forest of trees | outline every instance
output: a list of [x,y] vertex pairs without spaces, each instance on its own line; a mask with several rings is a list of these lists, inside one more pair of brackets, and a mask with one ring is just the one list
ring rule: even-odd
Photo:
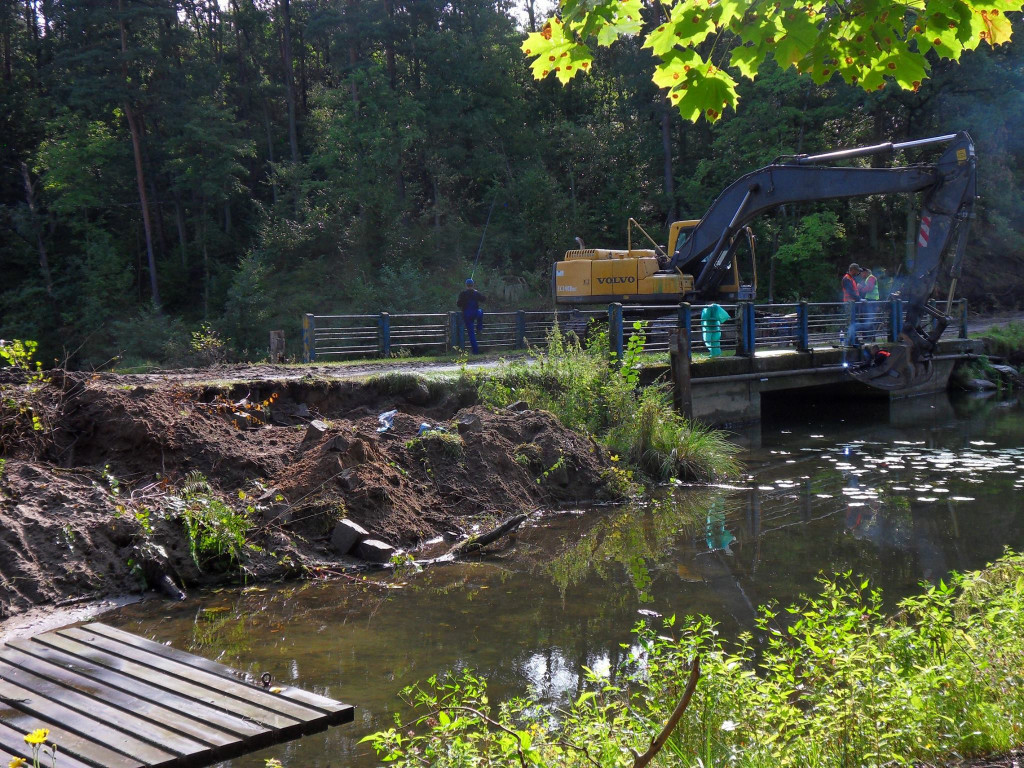
[[[519,0],[0,0],[0,337],[38,339],[45,364],[57,357],[88,368],[121,356],[125,362],[183,360],[190,333],[205,325],[230,341],[237,357],[265,357],[268,329],[284,328],[294,352],[302,313],[448,310],[480,249],[477,282],[495,300],[511,293],[517,306],[550,305],[550,264],[580,236],[590,245],[622,248],[629,215],[656,232],[676,218],[698,218],[724,185],[780,155],[968,130],[978,144],[981,203],[969,246],[964,290],[977,307],[1017,306],[1024,286],[1024,131],[1024,49],[1019,41],[965,54],[959,64],[939,62],[917,93],[890,88],[869,95],[836,79],[823,85],[767,62],[756,82],[743,81],[739,106],[714,125],[684,123],[650,80],[650,53],[629,39],[600,50],[594,71],[569,83],[534,82],[519,45],[553,8]],[[777,299],[834,299],[840,267],[852,258],[893,272],[904,259],[907,224],[914,208],[901,198],[869,199],[788,209],[760,222],[761,295]]]

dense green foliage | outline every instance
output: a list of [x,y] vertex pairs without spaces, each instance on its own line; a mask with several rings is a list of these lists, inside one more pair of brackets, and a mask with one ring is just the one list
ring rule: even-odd
[[[202,362],[211,356],[193,345],[196,330],[236,356],[263,357],[270,328],[287,330],[289,355],[297,351],[300,314],[448,309],[480,250],[475,276],[491,307],[549,303],[550,264],[580,235],[589,245],[622,246],[628,215],[656,230],[669,219],[699,217],[725,184],[779,155],[968,129],[978,142],[982,203],[970,245],[966,289],[974,304],[1009,305],[1018,302],[1024,238],[1014,224],[1024,213],[1019,125],[1024,117],[1020,41],[965,53],[956,65],[928,52],[933,74],[916,92],[891,88],[869,94],[838,79],[816,82],[766,60],[754,81],[740,81],[738,107],[713,125],[683,123],[649,77],[654,57],[638,36],[598,50],[593,74],[563,86],[534,81],[519,46],[538,25],[531,0],[521,22],[509,0],[239,0],[197,3],[183,0],[122,0],[118,2],[0,1],[0,338],[37,338],[43,363],[68,357],[73,365],[100,366],[117,354],[134,361]],[[762,293],[775,248],[828,227],[832,239],[780,257],[773,288],[775,298],[834,297],[834,282],[850,257],[894,272],[904,259],[908,205],[904,199],[873,199],[790,208],[759,223]],[[656,28],[653,6],[644,11],[643,30]],[[800,221],[808,213],[820,214],[813,228]]]
[[723,433],[686,420],[674,407],[667,385],[637,388],[639,357],[642,351],[642,336],[631,336],[621,366],[610,365],[607,334],[592,329],[586,345],[581,345],[575,335],[562,335],[556,326],[550,335],[546,349],[537,354],[534,361],[506,363],[501,369],[485,373],[478,389],[484,403],[500,407],[525,399],[532,407],[551,411],[568,427],[594,435],[620,460],[657,481],[675,477],[708,479],[738,475],[739,467],[734,457],[740,449],[726,440]]
[[554,709],[526,698],[496,703],[487,698],[485,682],[465,671],[406,690],[404,696],[420,711],[416,721],[366,737],[384,758],[397,766],[429,765],[630,766],[658,734],[680,697],[693,658],[699,655],[701,674],[694,698],[655,763],[661,766],[765,766],[836,767],[933,764],[951,756],[973,756],[1004,752],[1024,741],[1024,557],[1012,553],[982,572],[953,577],[951,584],[926,585],[921,595],[903,600],[894,616],[883,615],[880,592],[847,575],[823,581],[821,594],[784,610],[763,609],[757,629],[734,642],[724,641],[707,618],[669,619],[662,628],[639,625],[626,666],[601,674],[588,670],[589,688],[566,708]]
[[995,46],[1009,42],[1013,33],[1007,12],[1020,12],[1021,0],[921,0],[912,4],[897,4],[889,0],[864,0],[846,5],[824,0],[776,0],[772,2],[673,0],[659,4],[655,24],[645,29],[641,0],[559,0],[560,17],[553,17],[523,43],[524,54],[534,57],[531,68],[538,80],[553,74],[562,84],[590,70],[594,62],[591,43],[608,47],[621,37],[645,34],[643,46],[657,56],[652,80],[667,91],[668,98],[684,119],[718,121],[726,110],[737,106],[737,75],[753,79],[769,57],[779,66],[810,74],[818,85],[839,78],[868,92],[885,90],[887,84],[916,92],[928,75],[933,60],[959,60],[965,50],[975,50],[983,41]]

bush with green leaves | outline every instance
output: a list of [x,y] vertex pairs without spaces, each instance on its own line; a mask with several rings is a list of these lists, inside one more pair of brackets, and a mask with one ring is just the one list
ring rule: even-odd
[[245,550],[250,546],[247,541],[247,535],[252,526],[252,522],[246,511],[236,510],[215,495],[207,479],[196,470],[187,475],[178,495],[172,499],[172,507],[184,524],[188,535],[190,553],[197,566],[204,568],[226,565],[241,565]]
[[405,700],[419,711],[413,720],[365,737],[383,759],[396,767],[494,765],[549,766],[631,766],[661,730],[679,700],[694,658],[699,657],[701,674],[694,697],[656,759],[659,766],[705,766],[821,768],[933,764],[959,758],[1004,753],[1024,743],[1024,556],[1010,553],[983,571],[954,576],[900,602],[894,615],[885,615],[880,592],[848,574],[821,580],[821,593],[785,609],[763,608],[756,629],[727,642],[708,617],[669,618],[660,627],[638,624],[625,668],[603,675],[584,668],[587,686],[569,706],[545,705],[532,696],[496,703],[488,698],[485,680],[467,671],[436,677],[402,692]]
[[43,436],[49,432],[47,410],[41,398],[42,387],[48,380],[39,361],[33,359],[37,348],[37,342],[30,340],[0,340],[0,360],[19,373],[20,381],[16,380],[0,385],[0,454],[5,454],[17,444],[30,445],[36,452],[41,448]]

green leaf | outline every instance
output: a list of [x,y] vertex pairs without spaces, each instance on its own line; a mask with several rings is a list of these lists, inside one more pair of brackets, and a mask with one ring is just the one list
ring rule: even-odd
[[777,41],[774,51],[774,56],[780,65],[795,65],[809,53],[817,41],[818,35],[818,30],[814,23],[804,14],[796,13],[793,19],[785,22],[786,35]]
[[587,691],[580,695],[580,696],[575,703],[575,707],[580,707],[589,700],[596,697],[596,693],[592,691]]
[[927,61],[923,55],[909,51],[902,54],[898,54],[882,59],[881,63],[886,69],[886,74],[894,78],[897,84],[905,90],[916,90],[925,78],[928,67]]
[[704,61],[692,48],[682,51],[671,51],[656,67],[652,80],[659,88],[673,88],[685,82],[689,76],[690,71],[705,65]]
[[554,72],[563,85],[580,72],[588,71],[592,63],[593,57],[589,47],[576,42],[558,19],[549,19],[540,32],[531,33],[520,47],[526,55],[536,57],[531,65],[534,77],[539,80]]
[[669,93],[671,102],[676,105],[682,117],[687,120],[693,121],[702,116],[711,123],[718,121],[726,107],[735,105],[738,98],[735,88],[736,82],[727,72],[708,66],[707,71],[691,70],[689,80]]
[[654,29],[648,35],[642,47],[651,49],[653,53],[657,56],[663,57],[674,49],[678,39],[676,29],[676,24],[672,22],[667,22]]
[[766,48],[762,45],[756,46],[743,46],[735,48],[731,51],[730,58],[730,65],[734,67],[739,71],[740,75],[753,80],[758,70],[766,55]]

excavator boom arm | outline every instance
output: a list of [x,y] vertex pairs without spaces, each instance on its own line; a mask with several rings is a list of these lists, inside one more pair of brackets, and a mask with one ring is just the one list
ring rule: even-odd
[[[718,285],[731,264],[729,245],[738,231],[756,216],[783,204],[820,200],[849,198],[880,194],[927,192],[922,209],[910,297],[912,306],[927,300],[936,279],[941,256],[958,221],[966,224],[975,196],[976,161],[973,142],[966,132],[900,144],[885,144],[814,156],[800,156],[770,165],[746,175],[724,190],[673,257],[669,266],[693,274],[698,272],[693,291],[700,294]],[[815,163],[881,153],[939,142],[949,143],[937,163],[887,168],[867,168],[822,166]]]

